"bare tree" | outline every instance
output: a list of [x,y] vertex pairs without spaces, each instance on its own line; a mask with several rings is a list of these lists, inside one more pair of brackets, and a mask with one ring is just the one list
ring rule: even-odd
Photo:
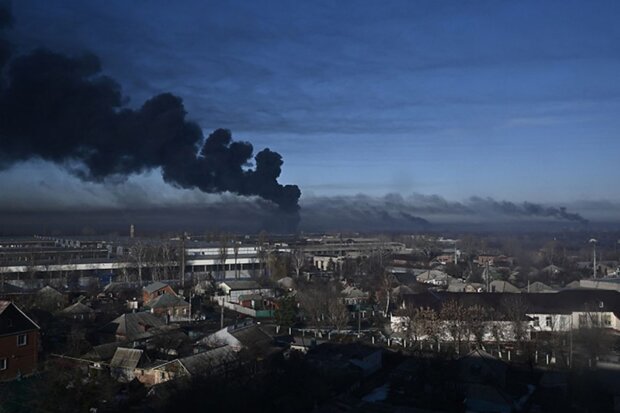
[[259,273],[261,278],[264,278],[266,275],[267,265],[267,261],[269,253],[267,239],[267,233],[264,231],[260,231],[257,242],[257,256],[259,264]]
[[291,262],[297,278],[299,278],[302,269],[303,269],[306,259],[305,252],[302,246],[299,246],[293,250],[291,254]]
[[421,319],[422,323],[423,330],[426,337],[437,345],[439,342],[441,334],[441,323],[440,318],[437,312],[430,308],[420,308],[419,311],[419,318]]
[[425,335],[426,331],[425,309],[410,306],[406,306],[404,310],[402,319],[403,321],[402,329],[406,336],[411,342],[416,343]]
[[177,258],[177,251],[171,243],[165,240],[160,246],[160,258],[162,266],[163,273],[164,279],[173,279],[174,270],[173,270],[174,264]]
[[332,291],[329,296],[327,302],[327,308],[326,308],[330,324],[334,326],[335,329],[339,331],[344,329],[347,325],[350,318],[350,314],[345,304],[344,303],[339,291]]
[[473,336],[476,344],[479,348],[483,348],[483,341],[486,331],[486,323],[488,319],[488,311],[482,305],[474,305],[466,308],[465,321],[468,339]]
[[146,246],[146,260],[147,264],[150,269],[151,277],[152,281],[158,281],[163,279],[163,270],[164,272],[163,264],[161,258],[161,251],[160,246],[152,245]]
[[220,274],[220,278],[223,279],[225,278],[226,270],[226,261],[228,257],[228,253],[229,237],[225,234],[220,235],[219,244],[218,255]]
[[459,301],[452,299],[445,301],[441,309],[439,317],[443,322],[452,340],[455,344],[456,353],[460,355],[461,345],[463,340],[467,334],[467,325],[466,321],[467,317],[467,309]]
[[517,344],[521,346],[526,339],[528,334],[527,324],[526,320],[527,304],[520,296],[515,295],[513,296],[506,297],[501,301],[501,306],[506,318],[511,324],[514,337]]
[[343,329],[348,323],[350,316],[342,297],[341,293],[340,284],[333,282],[318,282],[316,283],[308,283],[300,285],[297,296],[301,307],[306,315],[316,327],[323,328],[329,325],[338,330]]
[[233,245],[234,267],[235,265],[235,278],[240,278],[240,270],[238,267],[239,247],[239,243],[235,241]]
[[312,324],[320,328],[325,324],[325,310],[326,295],[324,289],[318,287],[316,284],[309,284],[299,285],[297,298],[306,318],[308,318]]
[[135,264],[136,264],[138,272],[138,281],[142,284],[143,276],[143,269],[145,265],[147,258],[147,249],[145,244],[140,241],[136,241],[130,248],[129,252],[132,259]]

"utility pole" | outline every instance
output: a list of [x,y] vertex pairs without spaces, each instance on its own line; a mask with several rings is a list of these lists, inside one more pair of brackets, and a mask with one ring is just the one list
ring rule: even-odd
[[596,246],[597,240],[593,238],[589,240],[589,243],[591,243],[593,247],[593,279],[596,279],[597,277],[597,269],[596,250]]
[[569,336],[569,366],[572,370],[573,366],[573,315],[571,311],[570,318],[570,324],[569,329],[570,327]]
[[455,239],[454,248],[454,264],[457,265],[458,265],[458,255],[457,242]]
[[489,262],[487,259],[485,268],[486,270],[486,283],[487,293],[490,292],[490,275],[489,266]]
[[358,304],[358,339],[361,333],[361,304]]
[[224,327],[224,309],[223,300],[221,304],[220,322],[220,328],[223,329]]

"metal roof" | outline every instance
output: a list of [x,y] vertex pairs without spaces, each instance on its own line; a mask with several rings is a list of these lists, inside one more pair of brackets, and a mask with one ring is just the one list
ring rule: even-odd
[[70,314],[76,314],[93,313],[94,311],[93,309],[86,305],[79,302],[76,303],[71,305],[65,308],[61,311],[61,313]]
[[187,307],[190,305],[184,299],[178,296],[170,294],[163,294],[145,304],[145,307],[151,308],[174,307]]
[[227,364],[237,361],[237,353],[229,346],[224,346],[218,348],[194,355],[179,359],[179,361],[189,374],[193,376],[202,375],[206,375],[218,372],[220,370]]
[[126,337],[130,340],[133,340],[153,335],[147,332],[149,329],[166,326],[163,320],[152,314],[147,312],[140,312],[138,313],[129,313],[121,315],[110,323],[111,325],[116,327],[115,332],[118,335],[122,335]]
[[168,286],[168,285],[158,281],[156,281],[144,287],[145,291],[150,294],[155,292]]
[[144,353],[143,350],[138,349],[122,348],[117,348],[113,357],[109,365],[113,368],[131,369],[135,369],[139,365]]

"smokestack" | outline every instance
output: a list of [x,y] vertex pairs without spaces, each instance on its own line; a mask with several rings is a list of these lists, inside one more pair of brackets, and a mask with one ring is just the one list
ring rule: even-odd
[[131,224],[130,227],[129,235],[131,239],[133,239],[135,235],[135,228],[133,224]]

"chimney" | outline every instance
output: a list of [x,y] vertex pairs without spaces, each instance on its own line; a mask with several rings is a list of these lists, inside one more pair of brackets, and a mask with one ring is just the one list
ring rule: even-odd
[[131,224],[130,227],[130,238],[132,238],[133,240],[135,233],[135,228],[133,224]]

